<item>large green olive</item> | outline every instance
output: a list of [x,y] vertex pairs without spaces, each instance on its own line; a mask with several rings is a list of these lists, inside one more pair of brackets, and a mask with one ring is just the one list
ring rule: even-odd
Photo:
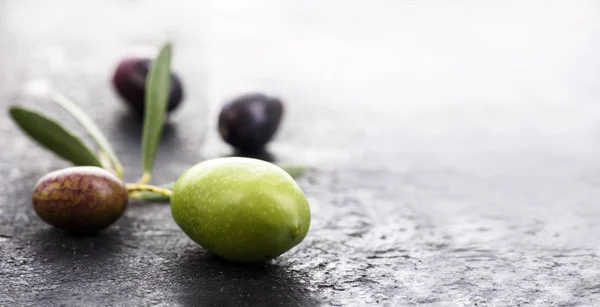
[[123,182],[113,174],[101,168],[85,166],[72,167],[52,172],[42,177],[35,186],[32,197],[34,210],[42,220],[58,228],[75,231],[94,231],[107,227],[116,221],[124,212],[128,202],[128,192]]
[[211,252],[225,259],[236,262],[258,262],[275,258],[300,243],[305,237],[309,229],[311,217],[309,205],[304,194],[292,177],[276,165],[257,159],[234,157],[211,159],[200,163],[185,171],[176,182],[171,199],[172,214],[177,224],[190,238]]

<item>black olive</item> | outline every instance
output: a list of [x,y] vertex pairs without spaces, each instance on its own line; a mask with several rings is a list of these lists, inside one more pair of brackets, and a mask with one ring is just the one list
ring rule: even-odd
[[[132,57],[122,60],[117,67],[113,77],[113,85],[118,93],[128,105],[140,114],[143,114],[145,105],[145,97],[146,81],[152,59]],[[183,91],[180,79],[173,71],[171,74],[171,89],[167,108],[167,112],[173,111],[180,105],[183,98]]]
[[265,146],[272,138],[278,129],[284,110],[282,102],[277,98],[258,93],[250,93],[237,98],[224,105],[220,113],[218,127],[223,140],[230,144],[235,148],[244,153],[254,153],[263,151]]

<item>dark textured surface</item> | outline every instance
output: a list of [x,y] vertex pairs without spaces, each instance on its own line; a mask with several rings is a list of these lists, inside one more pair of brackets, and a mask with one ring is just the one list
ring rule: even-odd
[[175,66],[186,87],[186,101],[171,117],[157,156],[156,183],[171,181],[190,165],[207,158],[232,154],[218,137],[216,119],[221,103],[247,90],[264,90],[284,97],[287,110],[280,130],[270,151],[279,161],[307,163],[312,169],[300,182],[311,203],[313,223],[305,242],[273,262],[255,266],[238,266],[216,259],[191,242],[174,224],[167,204],[132,203],[121,220],[95,237],[69,237],[39,221],[31,207],[31,192],[36,181],[47,172],[68,166],[26,139],[9,120],[5,112],[0,114],[0,285],[0,305],[71,306],[176,306],[445,305],[556,306],[597,305],[600,301],[600,56],[600,6],[596,3],[513,1],[442,2],[392,1],[178,1],[177,7],[164,1],[0,0],[0,106],[23,102],[52,112],[75,128],[74,122],[56,107],[31,97],[32,83],[50,82],[89,111],[109,136],[127,169],[126,179],[136,180],[140,173],[139,154],[140,125],[113,93],[109,79],[118,60],[143,46],[158,46],[166,37],[174,40]]

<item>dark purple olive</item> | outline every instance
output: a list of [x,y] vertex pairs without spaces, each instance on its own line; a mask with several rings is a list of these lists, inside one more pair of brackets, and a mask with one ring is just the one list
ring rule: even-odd
[[[152,59],[131,57],[122,60],[119,64],[113,76],[113,85],[118,93],[129,106],[139,113],[143,115],[145,104],[145,95],[146,81]],[[175,73],[171,73],[171,90],[167,108],[167,112],[171,112],[179,106],[183,98],[183,91],[181,81]]]
[[284,110],[282,102],[276,98],[257,93],[250,93],[237,98],[224,105],[220,113],[218,126],[222,139],[243,153],[257,153],[263,151],[265,146],[272,138],[278,129]]
[[71,231],[78,231],[87,232],[99,230],[113,224],[124,212],[128,202],[128,190],[122,181],[109,171],[96,167],[80,166],[67,168],[49,173],[41,178],[37,183],[32,194],[33,209],[41,219],[55,227]]

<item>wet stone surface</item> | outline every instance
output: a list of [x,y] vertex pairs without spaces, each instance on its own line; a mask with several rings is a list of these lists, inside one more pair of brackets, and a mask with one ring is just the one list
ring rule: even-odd
[[68,166],[27,139],[8,118],[6,111],[0,114],[0,306],[384,306],[424,305],[461,306],[561,306],[596,305],[600,300],[600,145],[600,8],[597,4],[469,3],[448,2],[436,5],[409,1],[253,1],[181,1],[175,9],[166,1],[30,1],[0,1],[0,105],[4,111],[12,102],[38,107],[77,128],[63,111],[31,96],[36,84],[48,82],[85,107],[109,137],[126,168],[126,180],[136,180],[141,173],[139,141],[141,130],[140,120],[120,103],[109,82],[115,63],[133,50],[144,51],[170,37],[175,47],[174,65],[186,87],[186,100],[169,119],[157,156],[155,184],[173,181],[186,168],[204,159],[233,154],[221,140],[215,125],[222,103],[250,89],[280,95],[286,104],[286,115],[269,151],[277,161],[309,164],[311,170],[299,181],[311,204],[313,222],[305,242],[271,262],[250,266],[235,265],[216,258],[192,242],[175,226],[168,204],[132,202],[119,222],[92,237],[72,237],[43,223],[33,212],[30,196],[36,181],[48,172]]

